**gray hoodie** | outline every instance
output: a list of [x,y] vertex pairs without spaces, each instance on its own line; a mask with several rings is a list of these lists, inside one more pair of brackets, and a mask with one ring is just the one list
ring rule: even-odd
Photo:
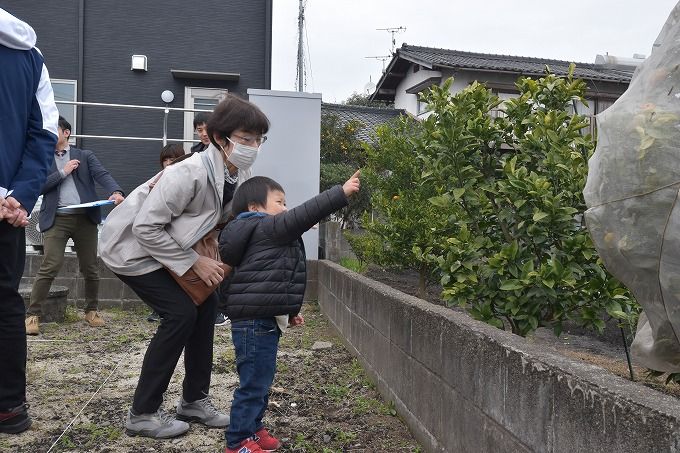
[[[230,205],[223,209],[222,202],[224,183],[224,162],[220,151],[211,144],[206,150],[165,169],[162,176],[151,190],[150,184],[156,176],[137,188],[107,216],[102,228],[99,244],[99,253],[103,262],[114,272],[122,275],[137,276],[151,272],[164,266],[181,276],[196,262],[199,256],[191,247],[214,228],[217,224],[226,222]],[[239,171],[239,183],[250,177],[250,172]]]
[[35,46],[37,38],[35,32],[31,26],[13,16],[0,7],[0,44],[13,49],[22,50],[30,50]]

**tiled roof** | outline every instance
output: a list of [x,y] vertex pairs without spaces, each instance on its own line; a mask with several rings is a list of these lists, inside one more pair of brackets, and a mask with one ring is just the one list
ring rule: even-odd
[[375,129],[379,126],[405,113],[405,111],[401,109],[368,107],[336,104],[322,103],[321,110],[323,114],[335,114],[343,124],[352,120],[359,121],[362,125],[357,134],[357,138],[363,141],[369,142],[373,142]]
[[[460,68],[509,72],[526,75],[541,75],[545,73],[544,69],[547,64],[553,73],[560,75],[568,74],[569,61],[518,56],[477,53],[409,45],[404,44],[397,51],[395,58],[401,58],[430,67],[437,67]],[[576,66],[574,75],[579,78],[591,80],[623,82],[629,83],[635,68],[628,70],[624,69],[608,68],[602,65],[575,62]]]

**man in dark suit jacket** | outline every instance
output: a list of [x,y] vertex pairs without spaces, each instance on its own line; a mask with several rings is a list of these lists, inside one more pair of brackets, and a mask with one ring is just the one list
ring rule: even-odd
[[85,284],[85,320],[90,326],[99,327],[105,324],[104,320],[98,312],[98,293],[99,281],[97,257],[98,225],[101,221],[101,212],[99,207],[80,208],[66,208],[72,205],[94,201],[98,199],[95,188],[95,181],[112,195],[108,198],[117,204],[123,201],[123,193],[120,187],[91,151],[70,147],[68,141],[71,131],[71,126],[63,117],[59,117],[58,138],[53,166],[42,189],[43,199],[40,210],[39,221],[40,230],[44,233],[44,257],[33,285],[26,321],[26,332],[30,335],[37,335],[39,331],[39,319],[42,313],[42,305],[48,296],[51,285],[60,270],[63,263],[65,247],[69,238],[73,239],[81,271]]
[[199,152],[203,151],[207,148],[210,143],[210,140],[207,131],[207,123],[210,118],[211,113],[205,112],[198,112],[194,117],[193,124],[194,130],[198,137],[200,141],[191,147],[190,152]]

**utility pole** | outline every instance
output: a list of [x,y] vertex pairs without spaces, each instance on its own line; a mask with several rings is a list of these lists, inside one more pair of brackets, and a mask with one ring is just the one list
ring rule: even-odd
[[304,0],[299,0],[298,32],[298,41],[297,64],[297,71],[296,78],[299,92],[303,92],[305,87],[304,60],[304,47],[303,43],[304,23]]

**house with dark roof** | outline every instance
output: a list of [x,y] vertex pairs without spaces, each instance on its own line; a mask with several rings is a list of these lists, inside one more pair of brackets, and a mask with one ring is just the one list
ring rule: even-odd
[[401,109],[346,105],[340,104],[322,103],[321,110],[321,115],[335,115],[343,125],[351,121],[357,121],[361,125],[355,136],[360,140],[370,143],[374,141],[375,135],[375,131],[377,127],[390,121],[403,114],[406,114],[405,110]]
[[[212,110],[227,92],[245,96],[248,89],[269,89],[271,84],[272,28],[272,0],[205,0],[195,3],[178,0],[115,0],[69,0],[58,2],[46,0],[3,2],[3,8],[31,25],[37,33],[37,44],[45,58],[60,113],[70,122],[79,147],[91,149],[127,193],[158,171],[158,155],[163,144],[161,138],[164,128],[164,105],[173,109],[193,109]],[[193,113],[171,110],[167,117],[167,138],[175,140],[194,140]],[[113,108],[99,105],[77,106],[62,101],[148,106],[152,108]],[[133,137],[137,139],[105,139],[101,136]],[[160,96],[166,90],[174,93],[174,98]]]
[[[520,76],[539,77],[545,74],[546,65],[556,75],[566,75],[571,61],[468,52],[403,44],[394,54],[370,98],[374,100],[393,102],[396,108],[400,108],[416,116],[421,116],[427,113],[427,106],[421,101],[420,96],[423,91],[434,85],[440,85],[450,77],[455,77],[451,92],[459,92],[474,81],[484,83],[502,99],[514,97],[517,93],[515,82]],[[575,76],[585,81],[587,85],[586,96],[589,106],[576,106],[579,113],[592,116],[606,109],[627,89],[637,64],[641,63],[643,59],[617,59],[598,56],[597,63],[576,63]]]

